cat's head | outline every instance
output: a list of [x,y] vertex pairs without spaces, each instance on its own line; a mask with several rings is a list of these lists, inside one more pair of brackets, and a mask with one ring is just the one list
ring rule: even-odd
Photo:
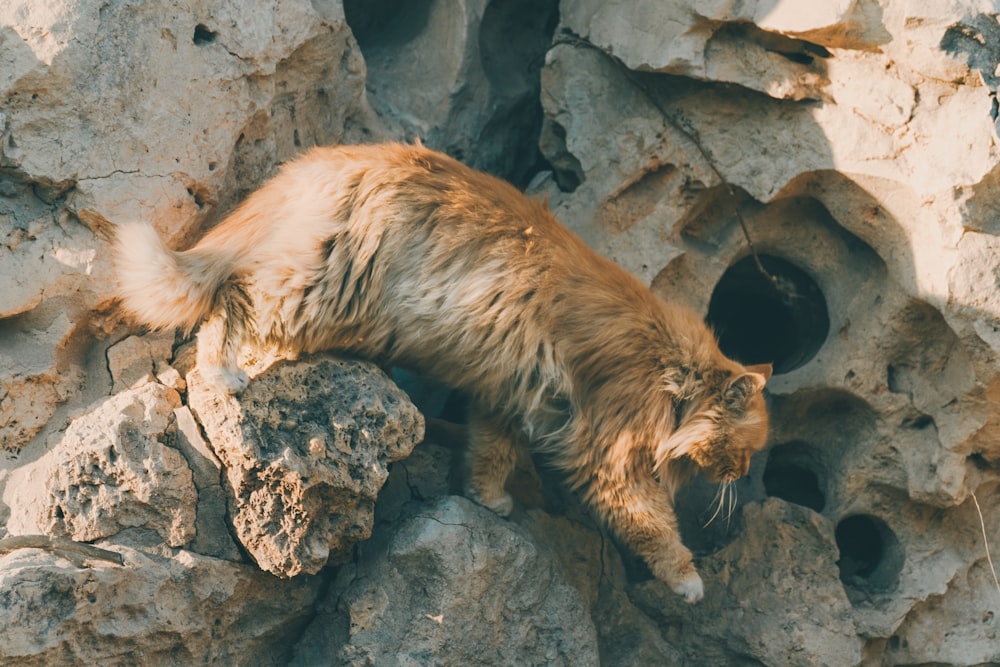
[[765,447],[768,433],[768,416],[762,391],[772,372],[770,363],[744,367],[733,364],[734,368],[700,374],[687,383],[686,391],[680,394],[674,408],[675,429],[657,448],[655,458],[657,467],[671,459],[686,458],[696,465],[700,472],[715,482],[732,482],[748,473],[751,456]]

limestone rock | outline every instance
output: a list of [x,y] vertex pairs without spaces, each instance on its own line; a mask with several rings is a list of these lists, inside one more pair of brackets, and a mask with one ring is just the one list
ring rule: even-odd
[[108,365],[112,380],[112,393],[116,393],[122,389],[155,379],[157,374],[167,367],[166,361],[171,357],[174,338],[173,332],[159,332],[142,336],[130,336],[110,347],[107,352]]
[[282,582],[254,568],[181,551],[170,557],[149,554],[117,544],[113,548],[124,555],[125,567],[99,562],[88,568],[77,568],[64,559],[34,550],[21,550],[0,558],[0,621],[5,637],[0,644],[0,662],[31,667],[66,667],[83,664],[105,665],[226,664],[281,665],[287,660],[291,640],[308,618],[321,580],[310,576]]
[[762,505],[748,505],[746,522],[752,529],[701,565],[706,584],[706,597],[700,605],[687,605],[660,582],[652,581],[637,586],[633,596],[636,604],[664,626],[672,628],[690,658],[709,665],[727,662],[730,655],[750,657],[766,665],[860,665],[862,640],[857,634],[850,604],[838,578],[832,526],[813,511],[771,499]]
[[221,396],[202,386],[196,372],[190,376],[190,403],[216,455],[223,464],[230,495],[229,504],[235,536],[262,569],[283,577],[317,572],[328,563],[343,562],[354,544],[371,534],[375,500],[388,475],[387,464],[406,456],[423,435],[423,418],[399,389],[373,364],[322,356],[311,359],[276,364],[256,377],[239,397]]
[[106,308],[115,291],[107,243],[117,222],[147,219],[175,244],[235,202],[272,172],[276,164],[309,146],[380,136],[379,124],[364,99],[364,65],[338,2],[285,0],[259,15],[249,16],[240,2],[189,0],[176,5],[137,8],[125,1],[72,0],[44,6],[29,0],[11,0],[0,5],[0,181],[0,355],[0,449],[17,449],[28,443],[82,385],[93,386],[104,379],[85,372],[87,355],[94,346],[93,334],[118,316]]
[[[256,14],[234,0],[179,0],[168,5],[110,0],[0,2],[0,410],[0,534],[58,533],[123,549],[129,565],[81,570],[33,550],[0,557],[0,662],[18,664],[285,663],[325,577],[279,579],[245,562],[245,551],[283,578],[343,562],[336,587],[296,652],[300,661],[466,662],[649,664],[996,664],[996,598],[983,539],[1000,542],[1000,290],[999,19],[993,2],[906,3],[877,0],[726,2],[423,0],[283,0]],[[559,218],[665,298],[687,303],[706,316],[732,356],[777,363],[768,388],[772,440],[720,508],[717,488],[697,479],[677,498],[681,530],[697,556],[708,591],[701,605],[685,606],[588,515],[545,467],[520,491],[511,523],[447,495],[461,488],[461,443],[431,439],[385,471],[419,439],[420,419],[370,365],[319,360],[275,366],[238,399],[213,401],[190,374],[190,345],[166,362],[173,332],[133,337],[115,307],[107,244],[120,220],[150,219],[175,248],[187,244],[291,156],[314,144],[416,138],[524,184],[541,165],[531,193],[548,196]],[[453,403],[445,390],[425,386],[429,415]],[[541,158],[533,146],[542,109]]]
[[[142,528],[156,531],[166,544],[177,547],[188,543],[194,536],[197,495],[186,459],[171,445],[175,435],[174,409],[181,403],[175,391],[155,383],[148,383],[108,398],[89,412],[73,421],[57,445],[38,461],[16,473],[14,483],[23,482],[22,491],[12,504],[8,526],[13,534],[43,533],[68,537],[78,541],[91,541],[112,536],[128,528]],[[43,479],[43,485],[28,485],[28,480]]]
[[66,400],[84,381],[84,371],[71,354],[72,342],[80,336],[69,313],[65,311],[66,303],[55,299],[44,306],[0,321],[0,450],[17,450],[30,441],[54,415],[58,405]]
[[348,21],[356,35],[367,64],[367,86],[374,108],[400,125],[404,139],[417,138],[468,163],[518,182],[527,182],[536,161],[534,144],[541,118],[538,102],[538,72],[556,20],[556,3],[551,0],[516,0],[508,3],[485,0],[449,0],[445,2],[415,2],[404,7],[386,1],[348,0],[344,6]]
[[557,563],[521,529],[468,500],[453,496],[411,507],[410,516],[376,544],[366,545],[363,561],[342,570],[296,650],[294,665],[405,665],[430,664],[493,665],[598,665],[595,630],[579,593],[567,583]]

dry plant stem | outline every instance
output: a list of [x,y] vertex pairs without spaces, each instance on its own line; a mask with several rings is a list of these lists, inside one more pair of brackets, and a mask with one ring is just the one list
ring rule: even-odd
[[662,115],[672,127],[689,139],[698,150],[708,166],[727,190],[736,217],[759,272],[769,280],[779,291],[783,291],[777,279],[769,273],[763,265],[750,235],[749,230],[736,199],[736,194],[732,186],[722,175],[694,133],[685,128],[676,120],[650,91],[647,87],[623,61],[585,39],[575,35],[563,35],[555,40],[555,44],[563,43],[590,48],[598,52],[616,65],[624,75]]
[[974,492],[971,495],[979,517],[985,549],[989,566],[999,595],[1000,593],[1000,582],[992,559],[988,542],[984,519],[978,500]]
[[32,548],[38,548],[69,559],[80,567],[84,567],[84,561],[89,559],[106,561],[120,565],[124,565],[124,557],[119,553],[103,549],[87,544],[74,541],[69,539],[42,535],[18,535],[0,539],[0,556],[19,549]]

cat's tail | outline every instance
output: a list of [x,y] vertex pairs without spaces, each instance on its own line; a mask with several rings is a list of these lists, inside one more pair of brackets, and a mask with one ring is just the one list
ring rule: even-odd
[[127,223],[117,225],[114,264],[117,274],[119,294],[125,307],[140,321],[155,328],[183,327],[188,333],[213,310],[218,289],[232,275],[232,262],[222,257],[209,255],[195,248],[185,252],[177,252],[166,247],[152,226],[144,223]]

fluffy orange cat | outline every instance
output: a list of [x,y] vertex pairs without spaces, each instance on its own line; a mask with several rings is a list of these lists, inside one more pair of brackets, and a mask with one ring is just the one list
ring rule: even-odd
[[747,473],[750,457],[765,445],[768,420],[762,393],[771,366],[745,367],[725,357],[701,319],[690,310],[663,302],[628,272],[597,254],[555,220],[543,204],[528,199],[507,183],[418,145],[387,144],[313,149],[290,163],[187,252],[167,250],[149,225],[120,226],[116,261],[123,304],[143,322],[156,327],[199,327],[197,364],[203,376],[223,391],[238,392],[249,382],[236,356],[243,342],[278,348],[290,354],[338,349],[411,369],[471,394],[468,494],[502,516],[513,509],[504,485],[515,464],[515,446],[528,445],[549,454],[600,517],[647,562],[655,575],[692,603],[703,596],[703,584],[678,533],[672,496],[690,471],[697,470],[726,485]]

